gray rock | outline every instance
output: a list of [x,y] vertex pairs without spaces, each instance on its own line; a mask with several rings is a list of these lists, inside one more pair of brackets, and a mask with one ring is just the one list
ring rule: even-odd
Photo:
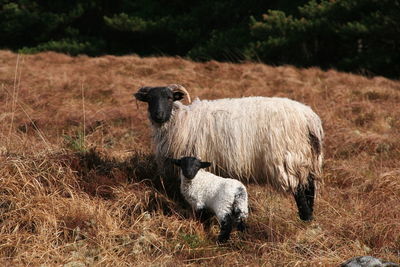
[[400,265],[392,262],[387,262],[377,258],[370,256],[359,256],[350,259],[340,265],[342,267],[400,267]]

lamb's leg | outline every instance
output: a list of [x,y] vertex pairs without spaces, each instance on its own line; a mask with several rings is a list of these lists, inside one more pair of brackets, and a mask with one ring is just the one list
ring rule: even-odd
[[207,209],[206,208],[203,208],[196,210],[196,218],[203,224],[206,229],[209,229],[211,225],[211,218],[213,217],[213,213]]
[[244,232],[246,228],[246,225],[244,219],[246,217],[242,211],[238,208],[236,207],[233,208],[234,212],[233,213],[234,221],[236,225],[237,230]]
[[235,199],[232,208],[235,221],[236,227],[239,231],[244,232],[246,228],[245,221],[244,223],[244,218],[246,218],[248,213],[248,201],[247,192],[245,188],[243,187],[239,187],[236,194],[235,195]]
[[233,221],[232,216],[231,214],[227,214],[220,222],[221,226],[220,234],[219,235],[218,240],[220,243],[224,243],[225,242],[229,239],[232,228]]
[[304,186],[299,186],[296,191],[294,195],[298,209],[300,219],[305,221],[309,221],[313,219],[312,212],[313,214],[313,210],[314,198],[315,188],[314,179],[310,179],[311,175],[310,175],[308,184]]

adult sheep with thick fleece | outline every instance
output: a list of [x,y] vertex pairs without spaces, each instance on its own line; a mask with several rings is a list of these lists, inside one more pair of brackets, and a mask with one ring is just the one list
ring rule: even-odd
[[151,87],[142,87],[134,95],[139,101],[148,102],[148,113],[152,128],[156,160],[160,170],[164,172],[166,158],[178,158],[185,155],[195,155],[206,161],[213,161],[210,172],[223,176],[227,176],[249,181],[268,184],[277,190],[283,192],[289,192],[293,194],[299,211],[300,218],[306,221],[311,220],[312,216],[317,184],[321,176],[323,154],[322,149],[324,134],[321,121],[311,108],[301,103],[286,98],[272,97],[255,97],[229,98],[213,100],[196,100],[189,105],[185,105],[180,102],[185,96],[190,100],[187,90],[182,86],[174,84],[169,86]]

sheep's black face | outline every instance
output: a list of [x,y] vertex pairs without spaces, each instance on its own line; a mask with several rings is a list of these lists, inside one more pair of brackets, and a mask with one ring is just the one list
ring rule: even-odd
[[173,101],[180,100],[183,98],[183,93],[179,92],[174,92],[170,89],[166,87],[142,87],[135,95],[136,99],[148,103],[148,110],[151,120],[157,123],[163,123],[167,122],[170,118],[172,113]]
[[173,160],[173,163],[180,167],[182,170],[183,175],[188,179],[193,179],[201,168],[205,168],[210,166],[212,164],[208,162],[202,162],[198,159],[194,157],[184,157],[179,160]]

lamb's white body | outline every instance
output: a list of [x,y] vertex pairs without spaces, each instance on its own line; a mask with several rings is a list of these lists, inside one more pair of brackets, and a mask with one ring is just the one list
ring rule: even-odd
[[228,178],[223,178],[200,169],[193,179],[188,179],[180,172],[181,185],[180,188],[182,194],[194,210],[201,210],[205,208],[209,209],[214,212],[220,223],[228,215],[234,213],[237,215],[237,219],[245,219],[248,215],[248,200],[246,188],[242,183],[237,180]]
[[320,176],[323,156],[322,151],[323,131],[320,119],[308,106],[286,98],[268,97],[249,97],[245,98],[211,100],[196,100],[190,105],[186,106],[178,101],[174,102],[170,120],[162,124],[158,124],[152,121],[156,160],[163,171],[165,159],[169,157],[176,158],[185,155],[195,155],[206,161],[213,161],[211,172],[231,177],[269,183],[277,190],[295,192],[298,186],[307,185],[310,173],[317,181]]

